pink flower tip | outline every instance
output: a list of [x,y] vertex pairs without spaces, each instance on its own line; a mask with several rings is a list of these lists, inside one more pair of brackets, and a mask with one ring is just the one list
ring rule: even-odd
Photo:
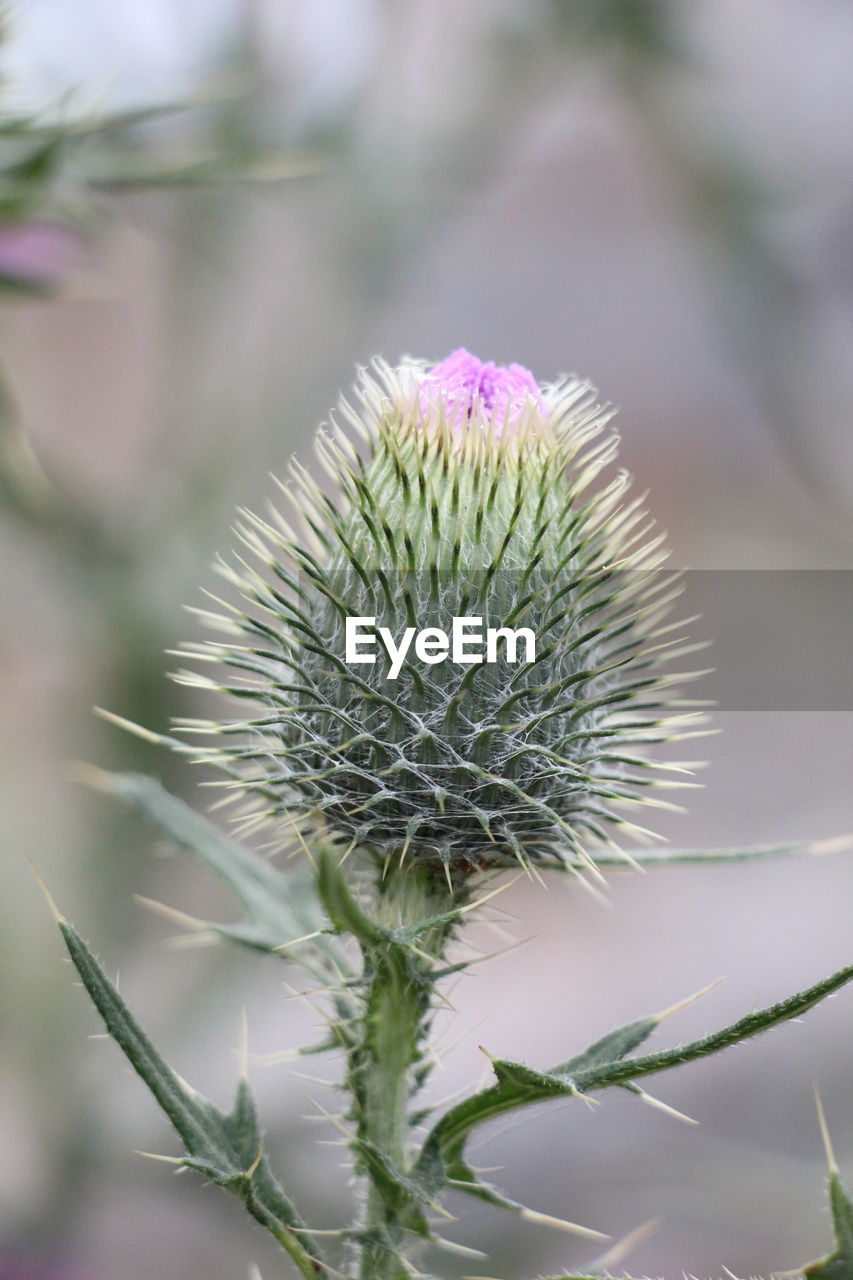
[[459,348],[435,365],[424,377],[421,384],[421,398],[423,406],[438,399],[442,401],[454,426],[461,426],[478,408],[498,431],[506,424],[515,425],[526,406],[532,401],[539,409],[543,408],[540,390],[531,372],[525,367],[515,363],[504,366],[482,361],[464,348]]

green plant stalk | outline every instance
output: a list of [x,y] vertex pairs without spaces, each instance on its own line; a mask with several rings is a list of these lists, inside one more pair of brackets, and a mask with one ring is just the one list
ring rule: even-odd
[[[394,1170],[405,1171],[409,1129],[409,1100],[413,1091],[412,1074],[420,1052],[424,1002],[418,985],[402,980],[391,965],[379,964],[372,975],[365,1018],[365,1035],[351,1055],[349,1078],[359,1110],[359,1137]],[[370,1163],[365,1163],[365,1173],[369,1183],[363,1221],[364,1238],[360,1247],[361,1280],[394,1280],[401,1275],[400,1257],[405,1255],[406,1212],[409,1207],[400,1201],[393,1184],[385,1183]]]
[[[448,909],[448,888],[443,875],[433,869],[390,870],[380,884],[376,923],[394,939],[371,942],[362,937],[364,1011],[349,1054],[347,1083],[353,1098],[357,1162],[367,1184],[358,1244],[360,1280],[402,1280],[412,1274],[405,1260],[413,1243],[428,1232],[416,1191],[410,1190],[413,1123],[411,1103],[430,1069],[424,1050],[432,1016],[436,981],[454,921],[440,918]],[[418,934],[416,943],[407,936],[412,930]]]

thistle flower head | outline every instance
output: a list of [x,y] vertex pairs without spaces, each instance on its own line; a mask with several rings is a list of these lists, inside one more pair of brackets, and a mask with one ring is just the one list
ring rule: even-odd
[[395,369],[379,362],[358,381],[356,407],[342,400],[338,419],[317,436],[317,454],[330,482],[325,488],[296,462],[284,490],[288,509],[262,518],[245,512],[238,534],[251,556],[221,570],[242,593],[242,604],[213,619],[239,642],[195,647],[196,656],[220,662],[238,674],[234,682],[182,677],[248,700],[253,713],[245,720],[186,725],[226,736],[199,756],[225,770],[238,790],[255,798],[259,817],[294,816],[323,823],[331,836],[379,855],[448,868],[451,873],[514,862],[579,867],[590,860],[589,844],[608,843],[648,784],[644,747],[678,735],[684,716],[673,717],[666,700],[674,679],[658,665],[677,650],[661,625],[676,592],[674,576],[657,572],[665,554],[622,470],[606,478],[619,443],[589,384],[571,378],[541,387],[522,366],[496,367],[459,350],[432,368],[413,361]]

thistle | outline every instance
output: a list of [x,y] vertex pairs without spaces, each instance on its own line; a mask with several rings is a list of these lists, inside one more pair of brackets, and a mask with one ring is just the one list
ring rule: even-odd
[[[241,555],[218,568],[239,594],[203,615],[227,637],[182,651],[229,674],[219,679],[183,671],[178,679],[240,700],[249,713],[229,719],[180,722],[175,738],[139,732],[220,771],[226,799],[241,799],[238,831],[273,830],[273,841],[307,853],[295,875],[229,837],[147,778],[93,772],[89,781],[131,802],[176,844],[198,856],[230,887],[245,912],[239,924],[213,924],[157,907],[179,922],[306,968],[327,994],[331,1035],[318,1049],[345,1055],[344,1105],[333,1121],[349,1147],[359,1196],[350,1224],[313,1232],[271,1167],[244,1066],[232,1109],[222,1111],[179,1079],[145,1036],[81,937],[56,913],[72,959],[112,1036],[170,1118],[185,1154],[166,1158],[229,1190],[277,1241],[301,1276],[350,1280],[425,1280],[437,1249],[456,1248],[440,1235],[441,1198],[450,1189],[589,1238],[601,1231],[541,1215],[506,1197],[471,1166],[465,1147],[477,1126],[522,1107],[618,1087],[651,1102],[640,1081],[736,1044],[803,1013],[853,979],[853,966],[693,1043],[637,1054],[674,1007],[619,1027],[545,1071],[518,1061],[493,1060],[495,1082],[436,1115],[417,1098],[430,1070],[429,1032],[443,977],[465,968],[463,925],[507,884],[486,882],[509,866],[540,878],[549,867],[589,884],[614,863],[720,860],[828,850],[829,843],[717,850],[625,849],[624,837],[649,839],[625,812],[651,802],[657,771],[688,768],[647,755],[648,747],[701,732],[702,714],[673,693],[693,673],[671,673],[667,664],[693,648],[667,618],[680,586],[624,472],[611,473],[618,443],[588,384],[572,379],[541,387],[521,366],[495,367],[459,350],[438,365],[375,366],[316,441],[327,487],[294,462],[284,492],[286,511],[241,515]],[[840,1248],[813,1272],[842,1258],[849,1205],[832,1184]],[[623,1254],[600,1250],[589,1270],[604,1271]],[[188,747],[187,735],[212,735],[207,747]]]
[[[317,438],[317,452],[334,486],[331,497],[296,463],[285,493],[295,528],[275,510],[265,519],[245,512],[238,533],[250,558],[219,568],[242,595],[244,607],[209,619],[239,642],[191,647],[191,652],[237,671],[237,685],[184,674],[186,681],[247,698],[262,712],[244,721],[184,724],[187,730],[228,735],[228,745],[200,753],[256,798],[258,818],[297,815],[349,847],[369,850],[381,861],[441,868],[450,888],[471,869],[511,865],[593,869],[589,843],[614,847],[613,830],[644,834],[624,813],[648,797],[656,769],[674,767],[636,757],[637,749],[684,734],[689,716],[673,714],[666,701],[676,677],[660,668],[686,648],[663,621],[678,589],[677,576],[658,571],[666,555],[623,471],[608,475],[619,443],[589,384],[572,379],[541,388],[522,367],[496,368],[460,350],[432,369],[416,364],[361,375],[357,409],[342,401],[339,417],[355,431],[355,444],[335,422]],[[474,653],[478,624],[495,634],[491,652]],[[440,639],[454,618],[460,621],[451,651]],[[387,659],[363,627],[368,623],[388,647]],[[362,650],[348,655],[348,633],[363,637]]]

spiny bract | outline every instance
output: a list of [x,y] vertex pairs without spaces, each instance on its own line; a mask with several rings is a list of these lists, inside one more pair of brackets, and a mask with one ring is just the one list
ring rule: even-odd
[[[284,489],[294,527],[273,509],[267,521],[244,511],[238,532],[253,561],[218,567],[241,591],[244,604],[207,617],[242,642],[188,646],[195,656],[223,663],[240,674],[230,685],[185,673],[178,677],[250,700],[259,712],[239,722],[184,722],[184,729],[228,735],[224,744],[196,754],[229,774],[231,785],[255,798],[255,820],[286,817],[318,822],[345,845],[462,874],[476,867],[547,863],[577,869],[590,863],[589,844],[612,843],[614,823],[639,831],[623,814],[650,785],[651,761],[633,754],[635,747],[687,735],[699,713],[672,715],[666,697],[676,677],[657,670],[659,663],[686,649],[662,621],[678,591],[677,576],[659,571],[665,553],[642,509],[642,499],[627,500],[628,474],[595,483],[615,457],[618,441],[589,384],[571,378],[539,388],[526,369],[485,365],[463,350],[431,370],[415,361],[393,369],[380,362],[357,383],[358,409],[342,400],[339,417],[352,429],[349,434],[335,421],[318,435],[316,451],[333,485],[328,493],[295,461]],[[511,663],[506,648],[491,663],[418,662],[411,649],[395,681],[378,645],[373,665],[345,662],[345,619],[367,615],[398,637],[406,627],[450,629],[452,617],[481,617],[484,626],[532,629],[536,639],[535,661]]]

